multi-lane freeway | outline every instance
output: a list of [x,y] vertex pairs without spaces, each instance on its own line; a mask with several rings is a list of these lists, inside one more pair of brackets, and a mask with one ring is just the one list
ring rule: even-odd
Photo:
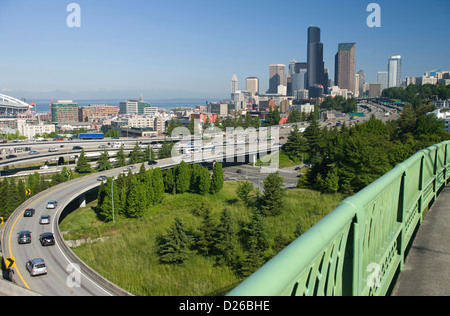
[[[110,177],[116,177],[124,168],[121,168],[91,175],[58,185],[33,197],[18,208],[7,221],[3,235],[2,242],[3,258],[13,258],[15,266],[12,270],[12,278],[18,285],[44,295],[97,296],[122,295],[131,295],[105,279],[87,266],[75,255],[65,243],[60,233],[58,224],[61,213],[73,200],[83,201],[83,194],[99,186],[98,176],[104,175]],[[35,258],[43,258],[48,268],[48,274],[43,276],[31,277],[26,268],[27,261]],[[251,144],[234,144],[231,156],[235,158],[244,155],[252,156],[260,152]],[[255,175],[259,171],[244,166],[239,174],[237,169],[230,171],[229,176],[235,175],[241,180],[254,178],[261,183],[263,177]],[[46,232],[50,232],[54,234],[56,241],[55,246],[43,247],[39,241],[39,235]],[[285,139],[273,146],[263,146],[268,152],[278,150],[291,130],[290,128],[280,128],[279,135]],[[32,231],[32,240],[30,244],[19,245],[17,239],[20,231]],[[169,168],[178,164],[180,160],[167,159],[158,161],[157,167]],[[50,215],[50,225],[40,225],[39,218],[43,215]],[[36,210],[34,217],[24,217],[24,211],[30,207]],[[55,209],[46,209],[47,204],[51,199],[59,202]],[[196,154],[187,161],[193,163],[202,162],[202,156],[198,161]],[[295,183],[295,173],[286,172],[285,178],[292,177],[292,183]],[[327,126],[330,122],[321,122],[322,126]],[[220,158],[228,156],[227,152],[221,154]],[[238,151],[242,146],[246,146],[244,150]],[[300,125],[304,128],[308,125]],[[385,117],[384,113],[380,114]],[[336,124],[335,120],[332,124]]]

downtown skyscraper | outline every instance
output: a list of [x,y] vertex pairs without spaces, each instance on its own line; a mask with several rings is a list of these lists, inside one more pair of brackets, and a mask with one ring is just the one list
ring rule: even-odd
[[354,94],[355,94],[355,74],[356,70],[355,51],[356,43],[340,43],[338,46],[338,51],[335,57],[335,85],[342,89],[346,89]]
[[397,56],[393,56],[389,59],[388,68],[388,88],[401,86],[402,82],[402,57],[398,55]]
[[321,35],[321,31],[319,27],[312,26],[308,28],[308,44],[307,53],[308,75],[307,74],[308,80],[307,85],[311,93],[311,88],[319,86],[323,87],[325,93],[327,92],[328,86],[328,78],[325,73],[325,68],[323,58],[323,43],[320,42]]

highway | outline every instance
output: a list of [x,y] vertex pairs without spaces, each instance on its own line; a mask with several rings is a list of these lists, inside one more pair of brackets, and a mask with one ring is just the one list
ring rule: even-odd
[[[35,196],[20,206],[7,222],[3,235],[2,242],[3,258],[14,258],[16,267],[12,269],[13,273],[11,277],[18,285],[43,295],[50,296],[116,296],[131,295],[105,279],[84,264],[70,249],[65,243],[61,236],[58,223],[62,212],[69,203],[91,190],[99,186],[98,176],[103,175],[117,177],[124,167],[91,175],[64,183],[49,189]],[[44,259],[48,269],[48,275],[31,277],[25,267],[27,261],[36,258]],[[56,246],[42,247],[39,241],[39,235],[45,232],[50,232],[54,234],[56,239]],[[32,231],[32,244],[19,245],[17,241],[17,234],[21,231]],[[158,161],[157,167],[164,169],[173,167],[180,162],[170,158]],[[41,215],[51,215],[51,225],[39,225],[39,219]],[[37,211],[32,219],[23,217],[24,211],[29,208],[33,208]],[[51,200],[55,200],[59,203],[56,209],[47,210],[46,205]],[[195,154],[188,162],[195,163],[201,162]],[[236,151],[230,156],[237,156],[247,154]],[[136,165],[135,173],[139,170],[140,165]],[[73,264],[78,265],[80,269],[74,269]],[[273,149],[278,150],[279,145]],[[252,152],[256,154],[257,150]],[[74,283],[78,285],[74,287]]]
[[[12,278],[18,285],[46,296],[116,296],[131,295],[129,293],[112,284],[87,266],[73,253],[63,240],[60,233],[58,224],[61,213],[69,203],[90,190],[99,186],[98,176],[103,175],[117,177],[124,167],[101,173],[98,173],[64,183],[49,189],[31,198],[17,209],[9,219],[6,224],[2,240],[3,258],[14,258],[16,267],[12,269]],[[226,177],[235,177],[239,180],[247,179],[260,188],[265,175],[259,174],[259,168],[244,166],[230,168],[227,172]],[[43,258],[48,268],[48,274],[43,276],[31,277],[25,267],[27,261],[34,258]],[[231,157],[259,154],[259,149],[253,144],[247,144],[242,152],[238,149],[244,145],[237,144],[232,151]],[[39,235],[45,232],[52,232],[56,238],[56,246],[42,247],[39,242]],[[32,244],[19,245],[17,241],[17,233],[26,230],[32,231]],[[287,188],[296,185],[295,172],[283,170]],[[177,161],[172,159],[160,160],[156,167],[165,168],[173,167],[179,163],[181,158]],[[291,128],[280,128],[279,135],[285,138],[271,150],[276,150],[285,142]],[[40,215],[51,215],[51,224],[46,226],[40,225],[39,221]],[[37,211],[33,218],[24,218],[23,213],[28,208],[33,208]],[[59,202],[57,209],[47,210],[46,206],[49,200],[55,200]],[[194,154],[193,158],[184,160],[193,163],[200,163],[203,157]],[[321,126],[328,126],[330,122],[321,122]],[[136,165],[135,173],[139,170],[140,165]],[[267,145],[261,146],[265,149],[271,149]],[[226,158],[227,153],[219,155]],[[308,126],[299,124],[302,128]],[[242,169],[238,174],[237,168]],[[155,143],[155,138],[150,140]]]

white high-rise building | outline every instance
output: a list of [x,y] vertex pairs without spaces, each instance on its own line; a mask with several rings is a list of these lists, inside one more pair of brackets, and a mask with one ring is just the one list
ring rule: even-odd
[[388,88],[401,86],[402,82],[401,75],[402,77],[401,69],[402,71],[402,57],[399,55],[395,56],[393,56],[389,59],[388,70]]
[[238,80],[236,75],[235,73],[232,79],[232,91],[230,92],[235,93],[238,91]]
[[385,71],[381,71],[383,72],[378,72],[377,79],[377,83],[381,84],[381,89],[383,92],[383,90],[388,88],[388,83],[389,73]]

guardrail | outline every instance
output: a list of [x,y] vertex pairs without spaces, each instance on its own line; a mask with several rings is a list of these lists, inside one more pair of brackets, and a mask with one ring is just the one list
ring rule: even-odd
[[394,284],[396,277],[403,268],[408,249],[413,241],[415,233],[422,223],[423,214],[437,198],[450,179],[450,140],[433,146],[419,152],[355,195],[344,200],[337,208],[228,294],[230,296],[379,296],[386,295]]

